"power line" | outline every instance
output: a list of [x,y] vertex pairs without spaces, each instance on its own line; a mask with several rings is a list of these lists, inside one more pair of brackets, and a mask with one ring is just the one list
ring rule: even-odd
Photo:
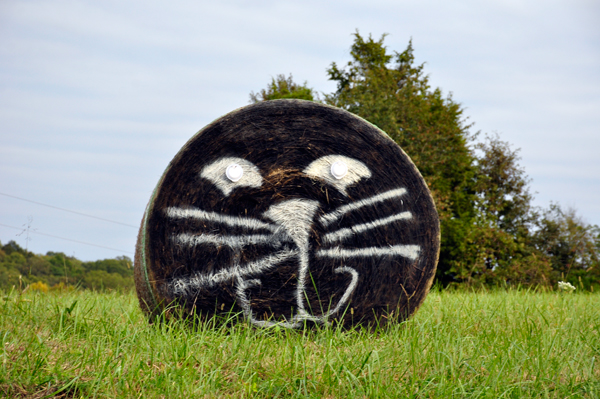
[[113,223],[126,226],[136,228],[136,230],[139,226],[132,225],[116,221],[95,216],[87,214],[58,207],[27,199],[7,194],[1,192],[0,195],[1,195],[32,203],[67,212],[100,220],[107,222]]
[[[118,249],[112,248],[85,242],[71,239],[57,236],[39,232],[31,229],[31,233],[46,236],[63,240],[96,247],[115,251],[123,253],[123,252],[131,254],[134,252]],[[0,227],[1,226],[7,227],[19,230],[23,230],[23,228],[21,228],[0,223]]]

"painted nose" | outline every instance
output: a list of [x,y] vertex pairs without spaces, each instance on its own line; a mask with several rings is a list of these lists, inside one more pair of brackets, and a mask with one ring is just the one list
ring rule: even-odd
[[302,199],[291,199],[276,204],[270,207],[263,215],[278,224],[284,231],[294,242],[298,247],[303,248],[307,246],[311,228],[314,216],[318,208],[318,201]]

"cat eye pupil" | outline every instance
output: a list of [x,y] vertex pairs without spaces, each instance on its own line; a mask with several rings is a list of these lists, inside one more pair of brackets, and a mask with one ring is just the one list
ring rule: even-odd
[[243,169],[240,165],[236,163],[233,163],[228,166],[226,170],[226,174],[227,178],[233,182],[237,182],[238,181],[242,178],[243,174]]
[[347,166],[344,162],[340,161],[335,161],[331,166],[331,173],[335,179],[341,179],[346,175],[348,171],[348,167]]

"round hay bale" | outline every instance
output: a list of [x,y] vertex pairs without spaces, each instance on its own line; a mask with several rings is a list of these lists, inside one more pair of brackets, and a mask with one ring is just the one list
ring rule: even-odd
[[186,314],[209,314],[237,311],[256,326],[299,327],[306,322],[325,323],[336,321],[348,326],[358,323],[382,323],[391,317],[403,319],[411,315],[424,300],[434,278],[439,252],[439,221],[432,197],[424,180],[408,156],[380,129],[353,114],[333,107],[302,100],[276,100],[246,106],[216,120],[193,136],[170,163],[160,180],[147,206],[138,237],[135,261],[135,280],[141,307],[152,316],[173,303]]

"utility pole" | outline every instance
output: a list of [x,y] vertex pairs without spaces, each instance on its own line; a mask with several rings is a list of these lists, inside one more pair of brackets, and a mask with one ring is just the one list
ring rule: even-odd
[[24,229],[21,233],[17,234],[17,236],[20,236],[26,233],[25,239],[26,243],[26,252],[25,254],[26,258],[27,266],[29,266],[29,273],[28,277],[30,278],[32,269],[29,260],[30,256],[29,258],[28,244],[31,239],[30,236],[30,232],[31,230],[35,231],[37,229],[32,229],[32,227],[33,217],[30,215],[26,224],[23,225]]

